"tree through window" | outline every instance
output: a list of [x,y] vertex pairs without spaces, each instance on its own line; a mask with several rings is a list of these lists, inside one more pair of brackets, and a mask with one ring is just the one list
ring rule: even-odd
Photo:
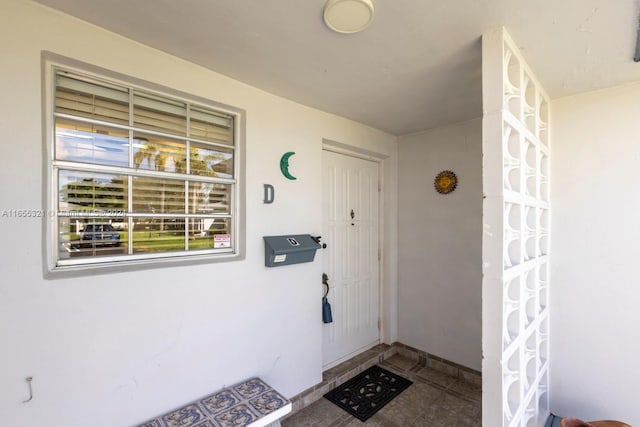
[[51,67],[52,96],[50,102],[52,146],[50,159],[52,192],[50,199],[54,220],[51,227],[54,238],[53,252],[54,268],[71,268],[79,266],[116,264],[127,261],[196,256],[220,257],[237,254],[238,134],[238,113],[112,81],[80,72]]

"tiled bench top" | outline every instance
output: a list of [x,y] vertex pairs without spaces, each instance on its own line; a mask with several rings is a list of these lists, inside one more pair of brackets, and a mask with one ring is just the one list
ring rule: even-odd
[[256,427],[271,424],[290,412],[292,406],[290,401],[285,398],[259,378],[253,378],[246,381],[224,389],[209,396],[198,400],[142,424],[138,427],[232,427],[247,426]]

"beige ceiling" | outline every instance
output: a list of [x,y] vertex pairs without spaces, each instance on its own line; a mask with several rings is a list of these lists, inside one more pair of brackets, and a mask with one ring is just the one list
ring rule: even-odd
[[364,32],[353,35],[341,35],[330,31],[322,22],[323,0],[39,0],[39,2],[133,39],[286,98],[361,122],[397,135],[410,133],[481,116],[481,34],[490,28],[505,25],[552,98],[640,80],[640,65],[632,61],[638,24],[638,4],[633,0],[376,0],[376,15],[373,24]]

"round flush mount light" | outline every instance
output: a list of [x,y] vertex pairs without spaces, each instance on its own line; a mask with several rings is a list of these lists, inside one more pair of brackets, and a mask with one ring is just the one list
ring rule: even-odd
[[369,26],[373,19],[374,15],[374,7],[371,0],[328,0],[324,9],[324,20],[327,26],[336,32],[348,34],[352,33],[356,33],[365,29]]

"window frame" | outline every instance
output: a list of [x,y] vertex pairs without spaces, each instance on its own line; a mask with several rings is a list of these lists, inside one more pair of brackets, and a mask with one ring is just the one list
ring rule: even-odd
[[[129,76],[49,52],[42,52],[42,64],[43,94],[42,98],[44,151],[43,160],[44,206],[43,213],[45,240],[45,278],[73,275],[81,275],[139,269],[240,260],[245,258],[246,223],[245,202],[245,138],[246,114],[244,110],[134,77]],[[233,150],[233,178],[218,178],[219,183],[230,185],[230,213],[232,250],[209,249],[191,251],[157,252],[99,257],[80,257],[70,261],[59,256],[59,226],[58,205],[59,190],[58,185],[58,171],[67,169],[61,166],[66,162],[55,158],[56,135],[56,115],[55,111],[56,93],[56,75],[59,70],[89,77],[96,80],[123,86],[130,90],[132,99],[135,91],[171,99],[231,116],[233,123],[233,145],[228,147]],[[132,176],[142,176],[208,182],[197,175],[187,173],[152,171],[138,169]],[[119,170],[131,172],[130,167],[115,168],[91,163],[76,162],[79,166],[71,170],[82,171],[93,170],[97,173],[113,173]],[[155,132],[129,125],[116,127],[131,132]],[[133,206],[127,206],[128,213],[133,213]],[[182,139],[190,140],[186,134]]]

